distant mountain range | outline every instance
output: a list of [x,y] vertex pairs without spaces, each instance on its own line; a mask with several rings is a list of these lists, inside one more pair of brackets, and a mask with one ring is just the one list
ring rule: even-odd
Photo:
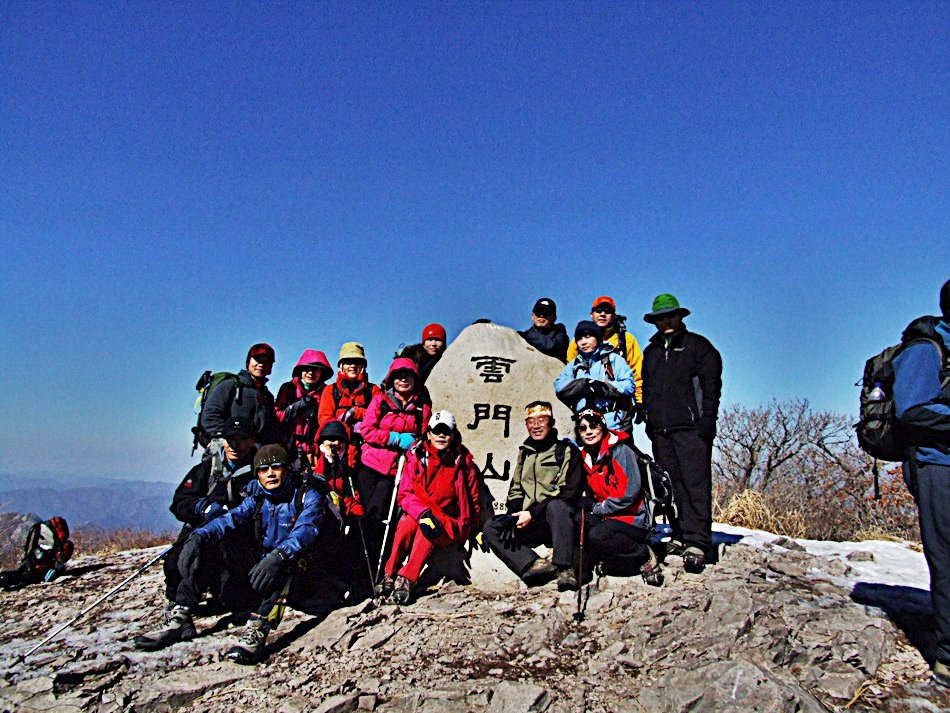
[[170,532],[179,528],[180,524],[168,510],[177,483],[125,480],[112,480],[42,473],[26,475],[0,473],[0,512],[34,513],[44,520],[59,514],[73,527],[93,525],[106,529],[133,527],[156,533]]

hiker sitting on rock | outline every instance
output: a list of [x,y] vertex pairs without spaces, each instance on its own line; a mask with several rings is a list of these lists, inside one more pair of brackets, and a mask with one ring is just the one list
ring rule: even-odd
[[225,536],[236,531],[255,532],[255,547],[244,551],[243,571],[240,575],[236,566],[231,575],[246,583],[256,601],[239,642],[227,654],[228,658],[239,663],[256,663],[262,660],[267,636],[271,628],[268,619],[288,590],[293,566],[316,543],[319,532],[318,526],[324,511],[324,498],[317,490],[295,488],[289,474],[286,449],[277,444],[261,447],[254,459],[254,470],[258,478],[248,486],[248,495],[241,505],[195,530],[183,547],[179,557],[179,569],[182,579],[175,596],[175,608],[164,614],[162,624],[156,631],[137,637],[135,644],[138,649],[153,650],[196,637],[192,613],[207,585],[207,560],[215,556],[218,545]]
[[[170,509],[173,515],[184,524],[175,545],[164,558],[166,612],[173,610],[177,591],[182,579],[179,569],[179,556],[184,545],[193,531],[239,505],[244,500],[245,489],[254,479],[252,461],[256,451],[251,427],[236,419],[230,418],[223,429],[224,447],[192,468],[175,491]],[[243,587],[234,590],[234,581],[227,573],[231,550],[245,549],[248,544],[245,539],[234,537],[222,543],[222,547],[209,550],[203,564],[204,571],[203,580],[211,591],[215,604],[214,608],[234,611],[246,607]]]
[[[556,575],[567,573],[565,583],[576,582],[573,573],[573,555],[576,544],[574,518],[585,483],[586,474],[581,454],[576,446],[566,439],[559,440],[551,403],[536,400],[525,408],[525,420],[528,436],[520,448],[507,498],[507,514],[488,521],[484,528],[483,543],[529,586],[543,584]],[[532,548],[543,544],[554,548],[551,559],[539,557]]]
[[554,382],[554,387],[559,399],[575,412],[591,407],[604,415],[608,427],[615,430],[631,431],[633,400],[636,392],[633,373],[628,365],[612,345],[603,341],[603,331],[594,321],[580,321],[575,330],[575,338],[578,350],[577,356],[566,365]]
[[420,382],[424,385],[428,377],[445,352],[447,344],[447,336],[445,328],[441,324],[433,323],[426,326],[422,332],[422,339],[420,343],[402,347],[396,356],[413,359],[417,365]]
[[648,584],[658,585],[662,583],[659,567],[647,544],[649,530],[640,472],[634,451],[626,443],[631,440],[629,434],[608,429],[602,414],[592,409],[587,409],[578,414],[576,421],[576,437],[582,447],[583,459],[587,474],[588,491],[594,500],[585,507],[586,548],[590,551],[590,557],[585,558],[585,581],[596,562],[601,562],[604,574],[619,576],[630,576],[640,572]]
[[480,526],[479,487],[477,471],[471,453],[462,444],[454,416],[442,409],[431,416],[424,441],[412,447],[408,453],[396,500],[404,512],[397,526],[391,554],[385,566],[385,576],[376,590],[379,596],[391,595],[397,604],[409,604],[423,566],[436,548],[465,544],[473,530]]
[[534,305],[531,316],[533,324],[529,329],[518,332],[528,343],[542,353],[558,359],[563,363],[567,362],[567,351],[570,340],[563,324],[557,323],[556,302],[548,298],[540,298]]

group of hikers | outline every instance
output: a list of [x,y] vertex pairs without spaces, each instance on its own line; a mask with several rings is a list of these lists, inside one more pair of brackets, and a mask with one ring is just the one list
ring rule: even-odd
[[[660,561],[651,547],[643,478],[632,440],[632,423],[644,421],[660,465],[670,473],[677,506],[665,552],[682,556],[687,571],[702,573],[711,543],[711,455],[721,387],[721,359],[707,339],[687,331],[682,319],[690,313],[671,294],[658,295],[644,319],[658,330],[644,351],[626,328],[611,296],[598,297],[570,340],[557,318],[555,301],[543,297],[533,307],[531,328],[520,333],[531,346],[566,363],[554,384],[556,394],[574,413],[573,439],[560,436],[551,403],[540,399],[524,406],[526,437],[519,453],[503,514],[495,514],[491,496],[462,438],[454,414],[434,406],[424,384],[446,349],[446,331],[439,323],[425,326],[420,343],[400,349],[379,386],[369,382],[363,345],[350,341],[340,347],[336,377],[324,352],[307,348],[274,398],[266,385],[276,357],[268,343],[251,346],[242,371],[208,381],[195,436],[207,449],[175,491],[171,510],[185,526],[164,560],[166,602],[158,628],[135,638],[136,648],[154,650],[195,637],[194,615],[206,593],[208,612],[243,612],[248,622],[228,658],[246,664],[262,660],[269,631],[278,623],[284,605],[317,612],[370,597],[411,604],[423,569],[437,550],[465,557],[474,548],[493,553],[530,587],[556,580],[558,590],[577,590],[599,567],[604,574],[637,575],[656,587],[663,583]],[[552,547],[550,558],[534,551],[540,545]],[[579,542],[588,551],[581,568]]]
[[[540,399],[524,406],[525,431],[503,513],[495,514],[490,494],[449,410],[435,410],[425,383],[447,347],[446,331],[439,323],[425,326],[420,343],[400,349],[379,386],[369,382],[364,348],[354,341],[341,345],[335,375],[324,352],[307,348],[274,398],[266,385],[276,357],[268,343],[251,346],[242,371],[204,382],[207,389],[195,431],[206,450],[175,491],[171,511],[185,526],[164,560],[166,602],[158,628],[135,638],[136,648],[152,651],[196,636],[193,617],[206,594],[205,612],[246,614],[248,623],[227,657],[243,664],[262,660],[269,631],[279,622],[284,605],[317,612],[370,597],[411,604],[424,567],[438,549],[465,558],[474,548],[493,553],[529,587],[554,581],[560,591],[577,590],[599,568],[604,575],[642,576],[649,585],[661,586],[664,576],[652,543],[642,471],[632,439],[632,424],[644,422],[659,464],[670,474],[676,506],[670,525],[673,533],[660,554],[682,555],[686,571],[702,573],[711,544],[711,454],[721,390],[721,359],[708,340],[687,330],[682,320],[690,313],[672,295],[662,294],[643,319],[657,328],[643,352],[608,295],[593,300],[590,319],[579,322],[570,341],[550,298],[539,299],[532,310],[532,326],[521,334],[532,347],[566,363],[554,384],[556,394],[574,413],[573,439],[560,436],[551,403]],[[552,548],[550,557],[535,552],[541,544]]]

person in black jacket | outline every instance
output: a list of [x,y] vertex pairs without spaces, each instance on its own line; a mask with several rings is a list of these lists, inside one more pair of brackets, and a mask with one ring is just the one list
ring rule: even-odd
[[285,435],[277,418],[274,397],[266,385],[275,361],[275,350],[266,343],[254,344],[249,350],[246,359],[246,367],[234,377],[224,379],[211,391],[201,413],[201,428],[212,439],[221,438],[222,431],[229,418],[236,418],[252,429],[251,434],[259,445],[283,442]]
[[[170,511],[184,525],[174,546],[164,558],[166,610],[173,608],[176,591],[182,579],[178,566],[181,549],[193,530],[222,515],[242,502],[245,488],[254,478],[252,463],[256,450],[251,428],[241,421],[231,417],[222,429],[224,447],[199,463],[191,469],[175,491]],[[226,556],[223,552],[206,566],[217,568],[220,574],[216,596],[227,604],[227,592]]]
[[654,299],[652,312],[645,315],[644,320],[658,327],[644,352],[643,372],[646,433],[652,439],[654,458],[671,476],[679,517],[671,522],[673,538],[668,548],[669,553],[683,555],[686,571],[698,573],[704,569],[706,553],[712,545],[711,459],[721,393],[722,360],[719,353],[706,338],[688,331],[682,319],[691,313],[681,306],[673,295],[661,294]]
[[567,363],[567,353],[570,340],[564,325],[556,322],[557,316],[555,302],[548,298],[541,298],[536,302],[532,311],[533,326],[527,330],[518,333],[532,346],[542,353],[559,359],[563,363]]

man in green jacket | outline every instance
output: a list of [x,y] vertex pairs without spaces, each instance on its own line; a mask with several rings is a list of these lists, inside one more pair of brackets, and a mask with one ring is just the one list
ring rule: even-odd
[[[580,452],[570,441],[558,439],[551,403],[536,400],[525,408],[525,414],[528,437],[521,446],[507,500],[507,513],[486,523],[483,537],[485,545],[529,586],[543,584],[555,576],[572,573],[575,538],[574,516],[585,481],[585,472]],[[552,559],[539,557],[532,549],[542,544],[553,547]]]

